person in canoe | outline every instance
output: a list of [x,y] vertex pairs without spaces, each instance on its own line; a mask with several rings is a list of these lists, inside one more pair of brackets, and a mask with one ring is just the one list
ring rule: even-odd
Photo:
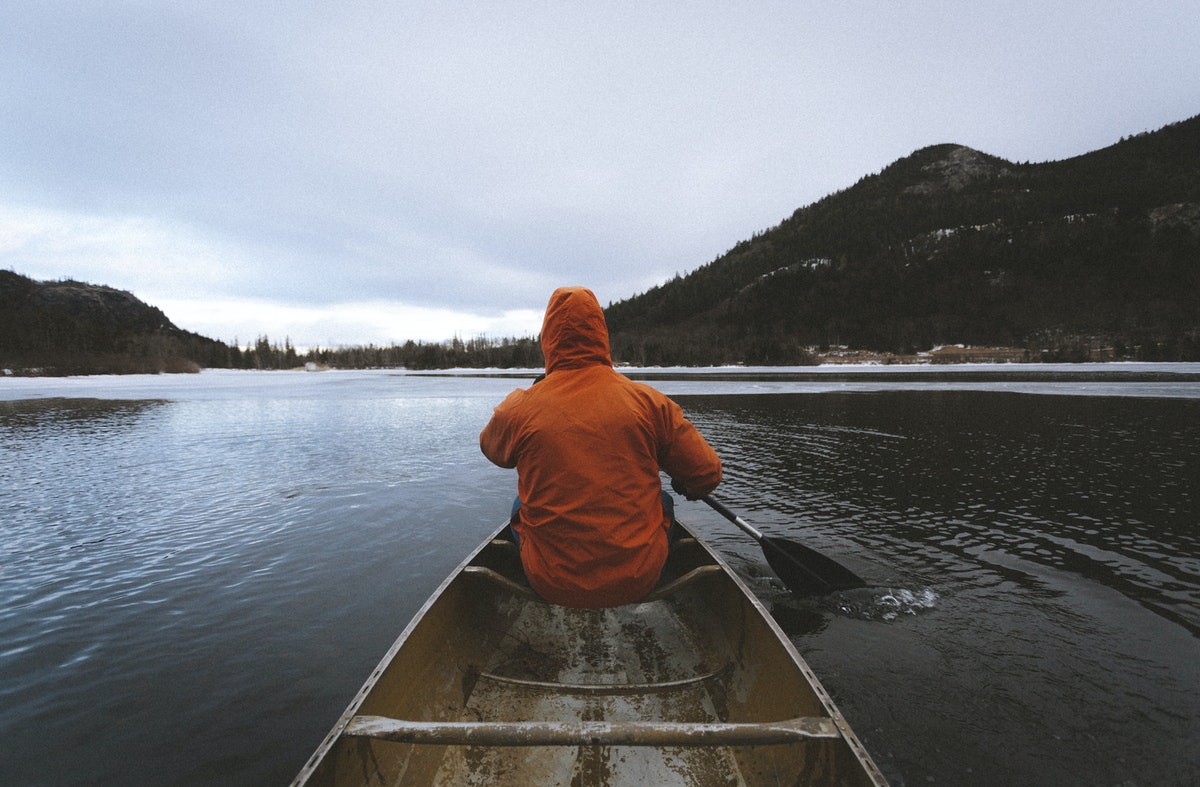
[[692,499],[708,495],[722,478],[721,460],[674,401],[647,385],[630,380],[612,369],[607,324],[596,296],[584,287],[563,287],[551,294],[540,335],[547,373],[530,388],[514,390],[497,408],[478,438],[483,455],[498,466],[517,469],[519,506],[514,508],[512,522],[525,572],[534,590],[549,602],[572,607],[610,607],[637,601],[654,588],[666,559],[673,506],[660,481],[660,469],[671,477],[674,490]]

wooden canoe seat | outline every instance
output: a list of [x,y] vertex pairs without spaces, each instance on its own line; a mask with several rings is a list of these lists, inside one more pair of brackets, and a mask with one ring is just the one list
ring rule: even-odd
[[753,723],[682,723],[613,721],[426,722],[402,720],[376,716],[354,716],[343,731],[344,736],[415,744],[479,746],[677,746],[682,747],[779,745],[814,739],[838,738],[840,733],[834,721],[827,717],[801,717],[775,722]]

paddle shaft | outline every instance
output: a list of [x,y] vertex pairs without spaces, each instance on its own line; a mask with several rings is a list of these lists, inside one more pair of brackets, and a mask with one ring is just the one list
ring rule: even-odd
[[752,537],[757,541],[761,542],[763,538],[763,534],[752,526],[739,516],[717,500],[710,494],[702,498],[704,502]]

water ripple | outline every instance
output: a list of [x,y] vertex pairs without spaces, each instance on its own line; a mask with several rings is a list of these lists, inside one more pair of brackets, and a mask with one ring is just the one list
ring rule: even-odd
[[[510,384],[370,375],[361,378],[283,375],[248,396],[227,389],[174,400],[0,402],[0,549],[0,782],[89,783],[280,783],[291,777],[406,621],[458,560],[506,515],[516,475],[492,467],[477,453],[477,432]],[[1193,469],[1200,447],[1200,400],[1030,396],[985,392],[906,392],[688,397],[681,403],[726,462],[720,498],[766,533],[798,541],[848,566],[871,586],[822,598],[797,599],[773,576],[757,544],[702,504],[680,501],[680,514],[722,553],[771,609],[897,783],[961,782],[965,767],[1007,783],[1161,782],[1200,768],[1193,742],[1200,737],[1200,515]]]

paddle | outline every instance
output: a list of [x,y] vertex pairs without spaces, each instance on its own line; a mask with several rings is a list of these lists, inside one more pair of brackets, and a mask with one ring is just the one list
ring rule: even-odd
[[801,595],[817,595],[839,590],[866,587],[865,581],[839,563],[807,547],[792,541],[766,536],[714,498],[709,495],[702,498],[708,505],[759,542],[768,564],[791,591]]

